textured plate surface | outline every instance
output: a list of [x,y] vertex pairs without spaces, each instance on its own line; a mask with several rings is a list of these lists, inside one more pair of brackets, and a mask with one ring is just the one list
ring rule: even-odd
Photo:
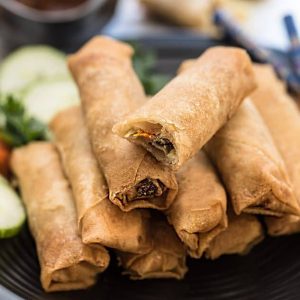
[[[222,300],[242,299],[287,300],[300,299],[300,235],[278,238],[268,238],[261,244],[255,247],[253,251],[246,256],[225,256],[215,261],[209,261],[204,259],[187,261],[190,269],[184,281],[164,280],[131,281],[121,275],[114,258],[108,270],[99,277],[98,285],[87,291],[47,294],[42,291],[39,280],[39,267],[36,255],[34,243],[26,226],[19,236],[12,239],[0,241],[0,300],[9,300],[22,298],[30,300],[91,300],[95,299],[108,300],[122,299],[127,300]],[[166,73],[174,73],[180,61],[185,58],[196,56],[207,47],[214,44],[214,42],[200,40],[196,41],[185,40],[180,42],[172,40],[166,41],[148,40],[143,43],[148,48],[155,48],[158,52],[160,60],[158,65],[160,70]],[[9,294],[4,289],[9,290]]]
[[[109,300],[113,299],[136,300],[170,300],[201,299],[205,300],[244,299],[292,300],[300,299],[300,235],[273,239],[269,238],[259,245],[247,256],[225,256],[215,261],[201,260],[188,260],[189,270],[185,280],[181,281],[171,280],[161,280],[131,281],[121,275],[114,259],[108,270],[100,277],[97,285],[91,289],[86,291],[48,294],[43,293],[39,280],[39,268],[33,242],[28,231],[25,227],[21,234],[13,239],[0,242],[0,282],[3,286],[22,298],[30,300],[79,300],[86,299],[91,300],[95,299]],[[1,294],[0,288],[0,300],[10,299]]]

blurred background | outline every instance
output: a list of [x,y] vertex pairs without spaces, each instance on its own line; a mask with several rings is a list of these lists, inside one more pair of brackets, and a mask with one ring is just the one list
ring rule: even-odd
[[203,38],[220,39],[224,38],[224,29],[222,25],[216,26],[214,20],[214,15],[217,10],[226,11],[239,28],[252,40],[260,46],[288,52],[289,40],[283,24],[283,17],[289,13],[293,16],[296,26],[300,26],[300,16],[299,1],[293,0],[164,0],[17,0],[0,0],[0,28],[1,50],[2,56],[9,51],[21,45],[29,44],[46,43],[66,51],[74,51],[93,35],[103,33],[123,39],[139,39],[143,38],[170,39],[199,39]]
[[45,44],[53,46],[67,53],[76,51],[83,43],[96,34],[106,34],[124,40],[142,42],[145,47],[163,48],[165,52],[169,52],[170,48],[177,50],[181,48],[190,49],[191,56],[198,54],[206,48],[215,44],[232,44],[246,48],[255,61],[272,63],[280,77],[287,81],[290,88],[298,94],[300,90],[298,85],[300,70],[300,44],[297,31],[300,25],[300,16],[299,1],[293,0],[149,0],[0,0],[0,58],[21,46],[35,44]]

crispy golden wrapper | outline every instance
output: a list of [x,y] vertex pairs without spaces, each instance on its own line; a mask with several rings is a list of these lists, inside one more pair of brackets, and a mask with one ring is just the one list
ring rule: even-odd
[[277,216],[281,216],[289,214],[300,215],[300,210],[299,205],[295,196],[293,190],[284,162],[274,143],[270,133],[259,113],[250,99],[246,99],[235,115],[206,145],[205,149],[219,171],[230,196],[232,204],[236,214],[245,213],[261,214]]
[[157,219],[156,218],[151,220],[151,229],[153,242],[153,246],[151,250],[144,254],[134,254],[117,252],[120,265],[125,269],[124,274],[129,275],[131,279],[169,278],[182,279],[187,271],[186,262],[186,252],[183,245],[170,225],[165,220]]
[[226,193],[213,167],[204,152],[199,152],[195,157],[190,160],[181,168],[177,174],[179,189],[178,195],[170,208],[167,212],[169,222],[174,228],[180,238],[187,247],[189,255],[195,258],[200,258],[205,251],[209,247],[210,241],[227,227],[226,204]]
[[133,70],[131,60],[133,50],[129,45],[104,37],[96,37],[89,42],[75,54],[69,57],[69,66],[79,88],[86,121],[93,149],[96,157],[101,166],[109,188],[109,197],[112,202],[119,206],[122,210],[127,211],[137,208],[146,208],[167,209],[175,198],[177,191],[177,185],[175,177],[172,171],[160,164],[142,148],[134,145],[112,133],[112,128],[115,123],[124,119],[127,114],[136,109],[146,101],[144,91]]
[[41,282],[44,289],[48,292],[79,289],[87,288],[95,283],[97,274],[103,272],[107,267],[109,263],[109,253],[100,245],[92,247],[83,244],[77,232],[76,216],[76,212],[71,191],[68,182],[64,176],[58,154],[55,148],[52,144],[44,142],[30,144],[18,149],[13,152],[12,161],[12,168],[17,177],[27,212],[31,232],[35,240],[41,269]]
[[229,254],[237,254],[244,255],[248,253],[252,248],[263,240],[264,236],[262,225],[259,221],[256,216],[248,214],[242,214],[238,216],[231,211],[229,211],[228,219],[228,228],[222,232],[212,240],[206,252],[206,257],[212,259],[216,259],[222,255]]
[[50,126],[54,134],[55,142],[61,155],[64,169],[74,192],[74,198],[76,203],[79,229],[83,242],[89,244],[98,244],[124,251],[136,253],[142,253],[148,250],[150,246],[148,237],[149,219],[148,212],[137,209],[127,213],[122,211],[108,199],[108,191],[105,179],[100,169],[92,150],[82,112],[80,106],[75,106],[59,113],[53,120]]
[[197,153],[212,136],[232,117],[242,101],[255,87],[254,76],[250,59],[246,52],[240,48],[220,47],[214,47],[209,49],[195,61],[194,65],[178,75],[172,80],[158,93],[137,110],[114,126],[114,132],[134,143],[141,145],[150,152],[160,161],[176,170]]
[[[258,84],[258,88],[252,96],[253,102],[260,113],[269,129],[274,141],[282,156],[286,166],[298,203],[300,203],[300,119],[300,115],[296,104],[293,100],[287,93],[285,86],[277,77],[271,66],[265,65],[257,65],[254,68]],[[267,218],[266,220],[269,234],[274,235],[292,234],[300,231],[300,218],[293,216],[287,216],[282,218]]]

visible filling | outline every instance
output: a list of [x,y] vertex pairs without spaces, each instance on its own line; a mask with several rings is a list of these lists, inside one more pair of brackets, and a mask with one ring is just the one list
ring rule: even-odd
[[152,198],[156,196],[161,195],[163,192],[163,187],[164,187],[159,180],[152,181],[151,179],[147,178],[143,180],[136,185],[136,198]]
[[174,149],[174,147],[172,143],[169,139],[162,137],[159,135],[147,133],[140,129],[139,129],[133,133],[130,134],[130,136],[137,139],[138,138],[140,138],[149,145],[152,146],[158,150],[163,152],[166,156],[171,153]]
[[117,197],[124,202],[124,204],[128,202],[129,201],[133,201],[141,199],[151,199],[153,198],[162,196],[163,194],[167,189],[161,181],[157,179],[145,178],[130,189],[125,192],[127,193],[118,194]]
[[168,154],[174,149],[173,145],[169,140],[165,138],[161,138],[155,137],[152,142],[152,145],[162,151],[166,154]]

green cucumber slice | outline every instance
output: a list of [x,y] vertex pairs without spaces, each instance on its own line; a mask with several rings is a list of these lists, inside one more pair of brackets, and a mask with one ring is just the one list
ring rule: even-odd
[[64,77],[71,77],[67,67],[65,54],[51,47],[41,45],[39,46],[25,46],[15,51],[5,58],[0,67],[0,93],[4,95],[11,94],[20,96],[27,86],[34,82],[42,79]]
[[47,124],[49,123],[56,113],[66,108],[79,103],[79,96],[77,87],[72,79],[64,78],[66,79],[57,79],[41,81],[34,84],[24,93],[22,100],[27,111],[29,115],[34,117]]
[[24,222],[26,217],[24,208],[20,199],[17,194],[5,179],[0,175],[0,238],[6,238],[11,237],[17,234],[20,230]]

